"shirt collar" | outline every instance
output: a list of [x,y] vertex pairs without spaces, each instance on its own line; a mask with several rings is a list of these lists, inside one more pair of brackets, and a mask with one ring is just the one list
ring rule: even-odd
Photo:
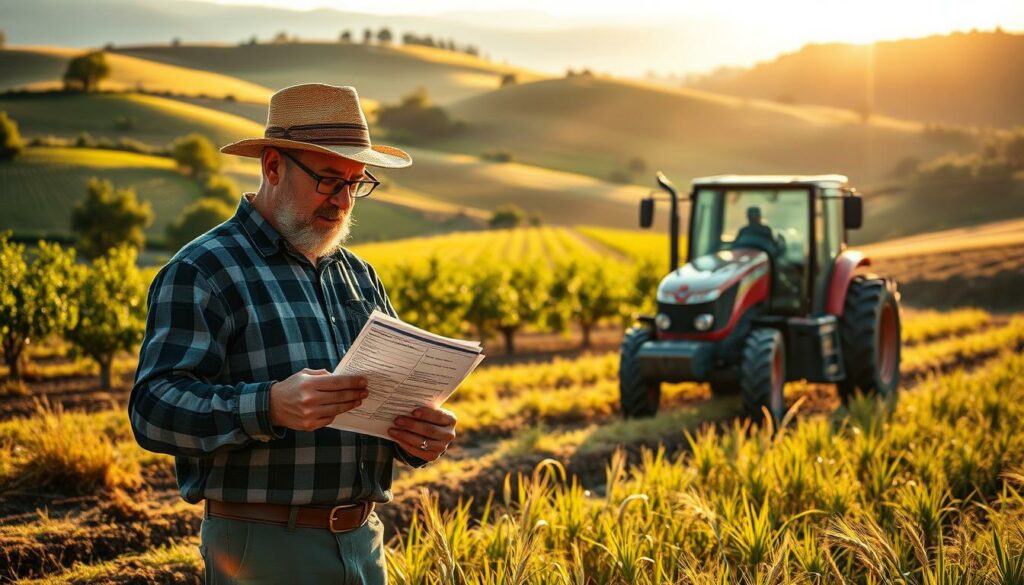
[[262,256],[267,257],[278,252],[284,239],[268,220],[262,216],[249,199],[255,193],[245,193],[241,199],[235,214],[236,218],[247,234],[257,250]]

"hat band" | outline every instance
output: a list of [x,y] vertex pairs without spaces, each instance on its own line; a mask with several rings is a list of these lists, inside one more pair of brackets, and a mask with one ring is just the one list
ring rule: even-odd
[[315,124],[291,126],[287,128],[276,126],[266,127],[265,138],[285,139],[318,144],[370,147],[369,133],[367,127],[361,124],[352,124],[341,123],[337,124]]

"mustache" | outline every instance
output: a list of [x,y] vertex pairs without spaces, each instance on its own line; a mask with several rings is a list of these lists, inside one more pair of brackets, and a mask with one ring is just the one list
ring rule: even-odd
[[321,217],[328,219],[335,220],[342,218],[348,211],[340,208],[329,203],[325,203],[316,210],[315,215]]

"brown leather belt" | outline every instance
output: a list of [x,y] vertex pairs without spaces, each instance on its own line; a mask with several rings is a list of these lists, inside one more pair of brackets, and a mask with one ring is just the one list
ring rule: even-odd
[[330,508],[260,503],[232,503],[206,499],[206,510],[208,515],[229,519],[260,522],[287,526],[293,509],[296,509],[295,526],[302,527],[327,529],[334,533],[349,531],[364,525],[375,507],[375,502],[365,501],[361,503],[337,506]]

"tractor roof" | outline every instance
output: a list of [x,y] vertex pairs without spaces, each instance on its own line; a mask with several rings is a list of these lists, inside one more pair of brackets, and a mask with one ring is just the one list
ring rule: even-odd
[[697,178],[692,181],[692,186],[708,186],[771,185],[785,186],[797,184],[802,185],[812,184],[825,188],[840,188],[846,186],[849,180],[845,175],[832,174],[830,175],[721,175]]

